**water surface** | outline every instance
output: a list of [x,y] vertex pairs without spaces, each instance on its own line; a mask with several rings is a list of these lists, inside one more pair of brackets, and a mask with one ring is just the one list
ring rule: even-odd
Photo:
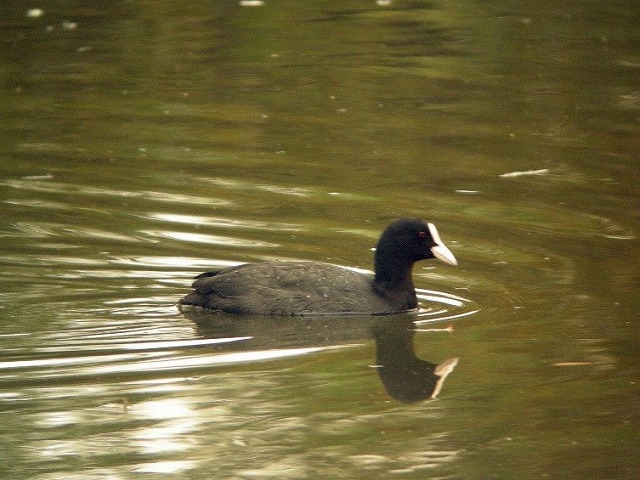
[[[5,5],[0,48],[5,81],[0,89],[0,351],[0,476],[8,478],[295,478],[632,478],[639,473],[638,446],[640,310],[638,152],[640,148],[640,33],[637,8],[630,2],[343,2],[267,3],[251,8],[232,2],[68,2],[43,6],[14,0]],[[435,261],[418,263],[413,274],[423,309],[415,316],[384,319],[351,318],[285,319],[188,316],[175,307],[197,272],[262,259],[318,260],[369,270],[379,231],[398,216],[418,216],[433,221],[461,264],[455,268]],[[411,400],[391,389],[379,366],[396,350],[398,371],[418,360],[434,365],[455,357],[460,360],[436,399]]]

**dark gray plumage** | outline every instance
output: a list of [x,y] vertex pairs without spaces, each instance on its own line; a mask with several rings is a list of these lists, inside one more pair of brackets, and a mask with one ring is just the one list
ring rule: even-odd
[[442,242],[434,225],[418,219],[401,219],[391,224],[383,233],[375,250],[375,275],[359,273],[340,266],[318,262],[292,261],[270,261],[245,264],[199,275],[193,284],[194,291],[180,300],[181,305],[199,306],[208,309],[241,314],[291,315],[328,314],[363,314],[380,315],[404,312],[417,307],[417,300],[412,278],[412,266],[415,261],[436,257],[450,264],[457,264],[455,257]]

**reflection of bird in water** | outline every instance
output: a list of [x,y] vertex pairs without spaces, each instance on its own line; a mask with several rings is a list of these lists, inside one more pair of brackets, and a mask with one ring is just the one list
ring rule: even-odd
[[438,365],[418,358],[414,352],[413,339],[415,332],[415,326],[408,317],[405,322],[401,320],[373,327],[373,335],[376,342],[376,366],[384,387],[391,396],[404,403],[411,403],[437,396],[447,376],[454,369],[458,362],[458,357],[449,358]]
[[376,355],[377,371],[387,392],[400,402],[409,403],[436,397],[445,379],[457,364],[458,358],[450,358],[439,364],[418,359],[414,353],[413,338],[415,331],[414,316],[402,315],[383,317],[373,317],[369,316],[344,318],[331,316],[309,317],[231,316],[214,313],[206,314],[185,311],[186,316],[194,321],[199,335],[206,338],[231,339],[243,339],[215,346],[217,350],[249,351],[266,350],[284,350],[309,347],[330,347],[352,344],[372,337],[376,345]]

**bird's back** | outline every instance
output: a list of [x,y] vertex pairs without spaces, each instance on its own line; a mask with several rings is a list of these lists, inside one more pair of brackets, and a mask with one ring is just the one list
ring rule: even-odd
[[232,313],[279,315],[332,314],[385,314],[398,312],[403,310],[390,304],[388,300],[373,291],[372,284],[373,276],[328,263],[311,262],[272,261],[246,264],[200,275],[193,284],[194,291],[179,302],[183,305],[192,305]]

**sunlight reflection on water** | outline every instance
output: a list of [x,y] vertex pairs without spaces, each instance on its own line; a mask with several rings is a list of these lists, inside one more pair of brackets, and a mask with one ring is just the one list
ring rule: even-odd
[[159,461],[157,462],[144,464],[133,469],[134,472],[147,473],[168,474],[184,472],[196,468],[198,462],[192,461]]
[[152,213],[147,216],[149,219],[175,223],[182,223],[192,225],[213,226],[218,227],[241,228],[248,228],[253,230],[257,229],[293,231],[300,231],[303,225],[263,222],[235,219],[215,217],[179,214],[163,213]]
[[217,245],[222,245],[249,248],[262,248],[267,247],[274,248],[280,246],[275,243],[257,240],[249,240],[236,237],[186,232],[150,230],[144,230],[140,232],[153,237],[161,237],[189,242],[203,243]]

